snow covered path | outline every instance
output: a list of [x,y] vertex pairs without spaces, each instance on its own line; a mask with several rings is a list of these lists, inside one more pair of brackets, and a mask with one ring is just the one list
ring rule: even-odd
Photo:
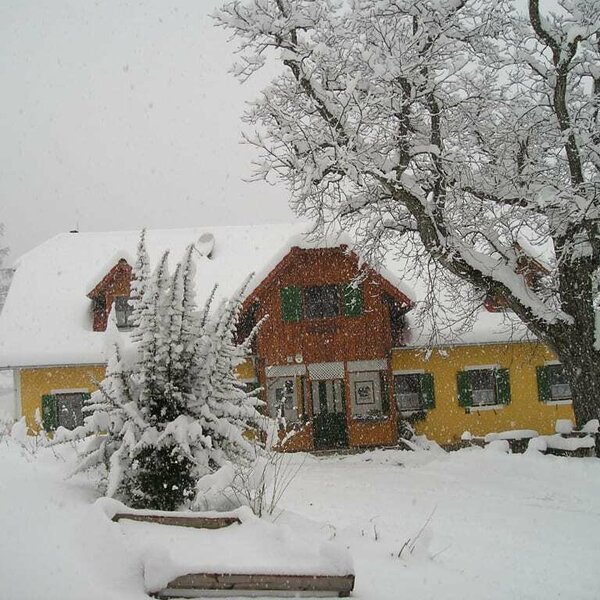
[[[404,598],[435,599],[473,598],[500,599],[596,599],[600,597],[597,538],[600,533],[600,461],[593,459],[566,459],[547,456],[505,455],[474,449],[432,457],[427,454],[380,450],[341,458],[308,459],[283,502],[286,508],[320,523],[348,547],[354,558],[357,581],[355,598],[379,600]],[[401,558],[396,557],[409,538],[414,538],[430,517],[411,556],[405,547]]]
[[[567,459],[539,456],[506,455],[474,449],[450,454],[416,453],[382,450],[342,457],[291,456],[292,462],[305,461],[283,500],[284,513],[276,520],[293,535],[294,530],[312,531],[323,540],[332,539],[350,549],[358,579],[354,597],[361,600],[446,599],[590,600],[600,598],[597,541],[600,531],[600,461],[593,459]],[[96,495],[88,479],[65,480],[66,462],[45,448],[32,456],[6,440],[0,442],[0,598],[10,600],[88,600],[93,599],[144,600],[142,565],[143,558],[94,502]],[[425,525],[412,554],[403,545]]]

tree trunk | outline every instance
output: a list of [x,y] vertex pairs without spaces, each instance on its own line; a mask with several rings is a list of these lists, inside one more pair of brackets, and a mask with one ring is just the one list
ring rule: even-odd
[[559,357],[570,380],[573,404],[573,409],[578,427],[581,427],[591,420],[600,418],[600,357],[597,352],[591,352],[580,343],[576,341],[569,348],[559,352]]
[[[574,323],[554,330],[548,341],[558,355],[569,379],[571,387],[573,408],[578,429],[593,419],[600,419],[600,353],[595,347],[595,311],[593,305],[593,283],[594,263],[592,259],[585,257],[560,267],[560,297],[563,310],[574,318]],[[596,454],[600,457],[600,435],[596,434]]]

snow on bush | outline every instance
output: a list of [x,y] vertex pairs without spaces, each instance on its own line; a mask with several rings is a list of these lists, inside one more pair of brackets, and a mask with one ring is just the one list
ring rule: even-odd
[[485,446],[485,450],[489,452],[498,453],[510,453],[510,448],[508,440],[501,439],[497,439],[490,442]]
[[570,434],[574,431],[574,426],[572,421],[568,419],[557,419],[555,426],[555,432],[559,434],[566,435]]
[[595,442],[593,438],[589,436],[578,438],[577,437],[565,438],[558,434],[550,436],[544,436],[548,448],[564,451],[573,452],[582,449],[590,449],[595,447]]
[[529,440],[528,446],[526,452],[529,453],[545,453],[547,449],[547,443],[544,437],[536,437],[538,438],[533,438]]
[[589,421],[581,428],[581,431],[585,433],[594,434],[599,433],[600,426],[600,422],[599,419],[593,419]]
[[487,443],[498,440],[518,440],[534,438],[540,434],[534,430],[522,429],[524,430],[509,430],[501,432],[493,432],[485,435],[484,440]]
[[235,342],[235,329],[244,288],[231,300],[223,301],[214,312],[211,305],[214,292],[201,311],[197,311],[194,298],[195,265],[193,259],[194,246],[189,247],[182,262],[178,263],[171,276],[168,269],[168,253],[164,254],[151,276],[142,233],[134,270],[133,321],[136,326],[129,346],[124,349],[114,325],[107,335],[116,338],[113,355],[108,362],[106,377],[87,403],[85,424],[71,432],[57,436],[57,442],[87,438],[75,472],[95,468],[105,468],[104,491],[107,496],[122,499],[134,507],[172,510],[180,506],[197,504],[205,488],[198,485],[202,478],[215,473],[230,463],[251,465],[257,455],[257,445],[245,437],[249,427],[258,425],[262,418],[257,411],[259,400],[253,395],[245,392],[235,377],[234,369],[246,356],[250,339],[240,345]]

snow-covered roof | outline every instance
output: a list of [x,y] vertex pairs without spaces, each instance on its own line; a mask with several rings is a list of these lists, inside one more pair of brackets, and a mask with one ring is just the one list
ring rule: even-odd
[[[92,331],[91,300],[86,296],[122,257],[134,265],[139,231],[61,234],[40,245],[19,259],[11,288],[0,319],[0,368],[10,367],[104,363],[109,349],[108,336]],[[202,305],[215,284],[219,285],[218,297],[231,296],[251,273],[256,273],[248,293],[271,271],[292,246],[311,247],[333,247],[345,244],[352,247],[352,240],[345,235],[310,241],[305,238],[306,223],[241,226],[229,226],[147,231],[146,242],[151,262],[154,266],[163,252],[170,249],[171,265],[182,258],[186,247],[208,233],[214,235],[214,246],[210,258],[197,255],[197,302]],[[480,310],[471,330],[453,339],[454,343],[475,343],[514,340],[516,331],[520,337],[525,330],[518,322],[500,313],[490,313]],[[420,279],[411,280],[402,264],[392,261],[378,270],[411,300],[418,300],[423,291]],[[412,330],[411,346],[421,346],[430,339],[432,320],[416,318],[417,312],[411,310]]]

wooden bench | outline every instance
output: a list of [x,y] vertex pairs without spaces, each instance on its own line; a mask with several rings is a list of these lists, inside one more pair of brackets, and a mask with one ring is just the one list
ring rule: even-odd
[[173,597],[198,598],[207,595],[214,596],[218,594],[223,597],[238,596],[260,596],[263,591],[272,596],[285,597],[313,596],[326,597],[348,597],[354,587],[355,575],[338,576],[320,575],[315,576],[307,575],[242,574],[206,573],[196,573],[180,576],[170,582],[166,588],[154,594],[157,598],[169,598]]
[[220,517],[169,515],[160,515],[132,513],[117,513],[111,518],[115,522],[122,520],[128,520],[174,526],[188,527],[202,529],[218,529],[235,524],[239,524],[242,522],[236,517]]
[[[345,575],[309,575],[214,573],[190,573],[176,578],[168,583],[166,587],[150,594],[158,598],[200,598],[206,596],[219,596],[223,597],[238,596],[254,597],[265,595],[280,597],[318,596],[323,597],[348,597],[354,588],[355,576],[351,574]],[[126,520],[164,525],[188,527],[200,529],[218,529],[242,522],[236,516],[204,516],[132,513],[117,513],[111,518],[115,522]]]

